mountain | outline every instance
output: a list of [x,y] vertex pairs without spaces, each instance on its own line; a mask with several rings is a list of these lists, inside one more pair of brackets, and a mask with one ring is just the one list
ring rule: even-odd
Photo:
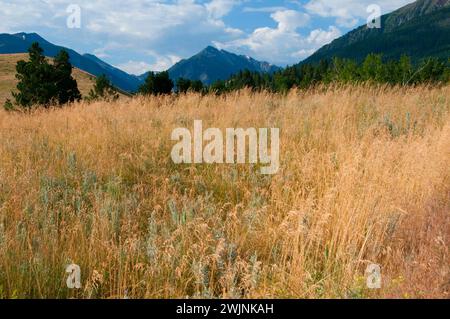
[[[56,45],[49,42],[35,33],[19,33],[15,34],[0,34],[0,54],[7,54],[26,53],[33,42],[38,42],[43,49],[46,56],[51,57],[56,56],[59,51],[63,49],[69,53],[71,63],[77,68],[95,76],[105,74],[115,86],[124,91],[131,92],[135,92],[144,81],[148,74],[147,72],[139,76],[129,74],[119,69],[112,66],[93,55],[89,54],[82,55],[71,49]],[[168,70],[171,78],[175,81],[179,78],[182,77],[192,80],[200,80],[206,84],[209,84],[219,79],[226,80],[229,76],[247,68],[252,71],[271,73],[281,69],[266,62],[260,62],[246,56],[237,55],[229,52],[211,47],[208,47],[198,54],[188,59],[180,61]]]
[[381,16],[381,29],[371,29],[364,25],[354,30],[326,45],[301,63],[316,63],[321,60],[336,57],[354,59],[361,62],[369,53],[381,53],[386,59],[398,59],[401,55],[406,54],[410,56],[413,62],[418,62],[421,58],[429,57],[448,58],[450,54],[450,0],[418,0],[391,13]]
[[136,91],[141,83],[140,79],[108,64],[96,57],[88,54],[82,55],[73,50],[52,44],[35,33],[18,33],[16,34],[0,34],[0,54],[5,54],[26,53],[33,42],[38,42],[43,49],[46,56],[51,57],[55,57],[61,49],[65,49],[69,54],[71,63],[77,68],[95,76],[98,76],[104,74],[109,78],[114,85],[122,90],[130,92]]
[[224,50],[219,50],[211,46],[209,46],[199,53],[188,59],[182,60],[168,70],[170,76],[174,81],[181,77],[193,80],[200,80],[206,84],[210,84],[215,81],[228,79],[232,75],[238,73],[239,71],[247,69],[251,71],[266,73],[273,73],[281,68],[270,64],[266,62],[257,61],[250,57],[231,53]]

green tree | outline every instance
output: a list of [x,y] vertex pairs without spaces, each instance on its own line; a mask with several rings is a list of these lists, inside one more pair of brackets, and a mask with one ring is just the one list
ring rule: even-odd
[[436,58],[429,58],[423,60],[415,74],[414,79],[415,82],[424,83],[434,83],[441,82],[445,80],[446,70],[449,67],[443,62]]
[[91,89],[87,98],[88,101],[104,100],[109,102],[110,101],[114,101],[118,99],[119,95],[115,87],[111,83],[109,79],[104,74],[97,77],[93,88]]
[[72,71],[73,67],[69,61],[69,54],[65,50],[61,50],[54,60],[54,79],[56,87],[58,103],[61,105],[70,102],[78,101],[82,98],[80,92],[78,89],[76,80],[72,76]]
[[191,83],[190,90],[194,92],[200,93],[203,92],[204,88],[203,82],[199,80],[193,80],[195,81],[191,81]]
[[363,82],[364,81],[384,82],[385,78],[383,61],[382,60],[382,56],[377,54],[369,54],[363,62],[361,72]]
[[406,55],[402,55],[402,56],[399,61],[398,65],[399,77],[398,82],[402,84],[408,84],[413,74],[413,70],[410,57]]
[[204,88],[203,82],[199,80],[191,80],[183,78],[179,78],[177,81],[176,88],[177,86],[177,92],[180,93],[194,92],[199,93],[203,92]]
[[446,63],[446,65],[444,73],[442,77],[443,82],[445,83],[449,83],[450,81],[450,57],[449,57]]
[[227,88],[224,81],[220,80],[219,80],[215,82],[210,86],[210,92],[215,94],[218,95],[225,93],[227,90]]
[[138,92],[144,95],[153,95],[170,94],[174,88],[174,84],[172,80],[171,80],[167,71],[158,73],[150,72],[147,77],[144,84],[140,87]]
[[336,57],[333,60],[331,71],[329,76],[331,81],[335,81],[345,83],[352,83],[357,82],[360,78],[358,66],[356,62],[352,60],[342,59]]
[[179,93],[187,93],[190,89],[192,85],[192,82],[188,79],[183,78],[179,78],[176,83],[177,91]]
[[29,61],[22,60],[17,62],[16,69],[16,77],[18,80],[17,88],[18,92],[11,92],[17,105],[23,107],[27,108],[37,104],[40,105],[49,106],[57,95],[57,91],[55,83],[53,81],[53,73],[54,69],[48,62],[43,54],[43,50],[38,43],[33,43],[29,50]]
[[324,60],[313,64],[304,64],[288,67],[272,74],[262,74],[257,72],[241,71],[224,81],[216,81],[208,89],[219,94],[248,87],[254,90],[268,90],[274,92],[284,93],[295,87],[302,89],[307,89],[317,84],[342,83],[353,83],[366,82],[383,83],[393,85],[411,85],[421,83],[448,83],[450,79],[450,59],[444,61],[434,58],[426,59],[418,66],[412,65],[411,60],[408,56],[403,56],[398,60],[392,60],[384,62],[381,55],[369,54],[362,63],[349,59],[344,59],[336,57],[331,61]]
[[[81,98],[76,82],[71,75],[72,71],[72,66],[69,61],[69,56],[66,51],[62,51],[55,57],[53,65],[48,62],[43,53],[43,50],[38,43],[33,43],[29,49],[29,61],[22,60],[17,62],[16,69],[16,77],[18,80],[17,88],[18,92],[12,92],[12,95],[15,100],[15,104],[23,108],[29,108],[34,105],[40,105],[47,107],[53,104],[57,104],[61,105],[68,102],[72,102]],[[9,109],[13,108],[13,103],[8,100],[4,108]]]

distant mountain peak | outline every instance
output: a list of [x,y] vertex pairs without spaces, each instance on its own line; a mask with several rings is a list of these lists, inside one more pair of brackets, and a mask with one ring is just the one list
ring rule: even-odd
[[223,51],[218,49],[215,47],[211,46],[207,46],[207,47],[197,54],[200,56],[215,56],[220,55]]
[[230,76],[247,69],[251,71],[265,73],[272,73],[280,69],[280,68],[266,62],[261,62],[254,59],[249,56],[235,54],[224,50],[220,50],[212,46],[208,46],[197,54],[190,58],[186,59],[180,61],[168,70],[171,78],[176,81],[179,78],[185,78],[193,80],[199,80],[207,84],[213,83],[215,81],[228,79]]
[[220,50],[213,46],[210,45],[206,47],[203,51],[204,52],[220,52]]
[[[131,92],[136,91],[146,78],[149,73],[145,73],[139,76],[131,75],[110,65],[92,54],[80,54],[73,50],[53,44],[44,39],[36,33],[28,33],[22,32],[14,34],[0,34],[0,53],[27,53],[29,48],[33,42],[38,42],[43,49],[46,56],[53,57],[62,49],[66,50],[69,54],[71,62],[74,66],[82,70],[95,76],[105,74],[115,86],[125,91]],[[188,59],[182,60],[168,70],[171,77],[174,81],[181,77],[193,80],[200,80],[206,84],[209,84],[217,80],[223,80],[227,79],[232,75],[246,69],[257,72],[266,72],[271,73],[281,69],[266,62],[260,62],[255,60],[248,56],[237,55],[217,48],[212,46],[208,46],[197,54]]]
[[47,44],[49,42],[44,39],[38,34],[33,32],[31,33],[20,32],[12,35],[20,38],[25,41],[29,41],[44,42],[44,40]]

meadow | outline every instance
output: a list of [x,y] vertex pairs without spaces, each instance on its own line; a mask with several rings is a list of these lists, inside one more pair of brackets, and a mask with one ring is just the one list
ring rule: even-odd
[[[222,96],[190,94],[177,96],[137,97],[112,102],[78,103],[65,107],[26,113],[0,111],[0,298],[384,298],[449,298],[450,176],[450,87],[399,87],[361,85],[321,87],[305,91],[292,90],[287,95],[241,91]],[[280,169],[276,175],[261,175],[257,164],[174,164],[170,156],[173,143],[170,138],[173,128],[192,127],[194,120],[202,120],[206,127],[280,127]],[[382,289],[367,289],[364,271],[372,262],[381,266]],[[81,289],[67,289],[65,268],[71,262],[81,266]]]

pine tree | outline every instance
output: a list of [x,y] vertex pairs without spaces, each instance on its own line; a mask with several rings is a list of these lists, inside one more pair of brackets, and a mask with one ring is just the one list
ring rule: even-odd
[[[43,50],[38,43],[33,43],[29,49],[29,61],[22,60],[17,62],[16,69],[16,77],[18,80],[17,88],[18,92],[12,92],[16,105],[23,108],[29,108],[35,105],[40,105],[47,107],[53,104],[61,105],[66,103],[75,101],[81,98],[75,79],[71,76],[72,70],[72,66],[69,61],[69,56],[66,51],[62,51],[55,57],[53,65],[49,63],[43,53]],[[4,108],[9,109],[13,108],[13,103],[8,100]]]
[[69,61],[69,54],[65,50],[61,50],[54,60],[54,79],[56,87],[58,103],[60,104],[65,104],[69,102],[79,101],[81,97],[80,91],[78,89],[76,80],[72,76],[72,66]]
[[91,89],[87,98],[88,101],[104,100],[109,102],[110,101],[114,101],[118,99],[119,98],[119,94],[118,94],[116,89],[111,83],[109,79],[103,74],[103,75],[97,77],[93,89]]
[[384,82],[385,78],[383,61],[382,60],[382,56],[377,54],[369,54],[364,61],[362,65],[361,73],[363,81],[371,81],[380,83]]
[[200,93],[203,92],[204,88],[203,82],[199,80],[194,80],[196,81],[191,81],[191,83],[190,90],[194,92]]
[[33,43],[29,50],[29,61],[18,61],[16,67],[17,72],[16,77],[19,81],[17,85],[18,92],[11,92],[18,106],[28,108],[34,105],[39,105],[48,106],[53,102],[57,92],[56,86],[53,80],[53,67],[48,62],[43,54],[43,50],[38,43]]
[[144,84],[139,88],[139,93],[145,95],[153,95],[170,94],[174,88],[174,84],[172,80],[171,80],[167,71],[158,73],[150,72],[147,77]]
[[410,57],[406,55],[402,55],[402,56],[399,61],[398,66],[399,72],[399,76],[398,83],[404,84],[408,84],[413,74],[412,66]]
[[209,91],[215,92],[219,94],[248,87],[254,90],[268,90],[274,92],[285,93],[295,86],[301,89],[307,89],[317,84],[342,83],[355,83],[370,82],[395,85],[410,85],[422,83],[448,83],[450,79],[450,59],[444,61],[434,58],[425,59],[419,66],[412,66],[410,57],[404,55],[398,60],[392,60],[384,62],[382,56],[377,54],[369,54],[362,63],[358,63],[354,60],[335,57],[332,61],[323,60],[316,64],[302,64],[286,68],[272,74],[262,74],[257,72],[241,71],[231,77],[226,81],[217,81],[210,86]]
[[179,78],[176,83],[177,91],[179,93],[187,93],[190,89],[192,85],[191,81],[188,79],[183,78]]

